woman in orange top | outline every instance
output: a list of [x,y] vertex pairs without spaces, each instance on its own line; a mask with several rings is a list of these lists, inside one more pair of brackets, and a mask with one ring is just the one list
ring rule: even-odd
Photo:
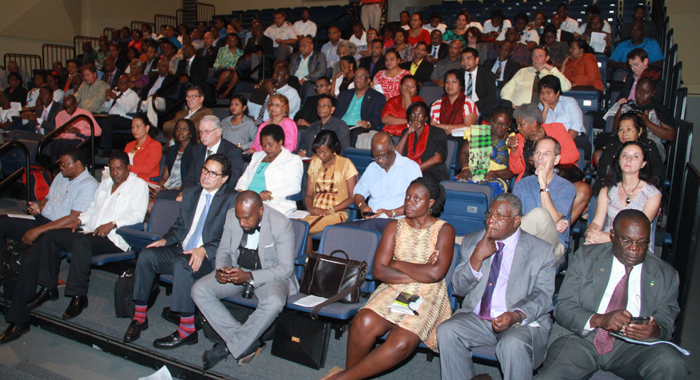
[[409,23],[410,27],[408,31],[408,44],[415,46],[416,42],[423,41],[430,46],[431,42],[430,32],[422,28],[423,22],[421,13],[416,12],[412,14]]
[[160,169],[160,163],[162,155],[162,145],[149,136],[149,133],[151,125],[147,117],[143,114],[135,115],[132,121],[132,134],[136,140],[129,142],[126,146],[124,150],[129,156],[131,171],[136,174],[140,178],[150,183],[156,183],[150,179],[159,175]]
[[408,106],[415,102],[424,102],[423,98],[417,95],[418,89],[418,84],[416,78],[410,74],[402,78],[400,88],[400,94],[389,99],[386,103],[382,111],[381,120],[384,125],[383,131],[395,136],[401,136],[401,132],[408,127],[408,121],[406,118],[406,110]]
[[593,49],[589,46],[587,42],[581,39],[577,39],[571,43],[570,51],[570,56],[567,56],[563,61],[561,70],[565,76],[571,83],[572,87],[581,86],[590,86],[600,91],[604,91],[604,86],[601,80],[600,71],[597,60],[593,53]]

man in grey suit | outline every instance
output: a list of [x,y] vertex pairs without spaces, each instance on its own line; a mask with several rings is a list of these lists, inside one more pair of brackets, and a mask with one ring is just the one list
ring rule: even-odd
[[459,264],[455,270],[452,281],[455,294],[465,297],[461,308],[451,318],[440,325],[437,331],[442,379],[470,379],[475,376],[471,353],[473,348],[484,346],[494,347],[506,379],[531,379],[533,372],[544,359],[547,337],[551,327],[550,311],[555,284],[555,259],[551,245],[521,230],[522,204],[516,196],[505,192],[494,199],[487,214],[486,229],[468,234],[463,240]]
[[325,75],[327,63],[324,53],[313,51],[313,39],[309,37],[302,37],[299,42],[299,52],[292,56],[290,64],[290,74],[297,77],[302,88],[300,92],[301,99],[305,99],[308,91],[310,87],[314,86],[316,81]]
[[228,158],[221,154],[213,154],[207,159],[203,168],[199,171],[200,177],[199,186],[191,186],[183,190],[180,214],[171,228],[161,239],[148,245],[140,254],[137,261],[134,276],[135,283],[133,297],[135,308],[134,317],[124,336],[124,343],[130,343],[138,339],[142,330],[148,329],[147,308],[151,288],[157,274],[172,274],[174,279],[172,291],[170,311],[180,313],[180,325],[174,333],[154,341],[154,347],[162,349],[172,349],[185,345],[197,344],[199,338],[194,325],[195,306],[190,295],[194,282],[213,271],[216,253],[223,232],[227,211],[233,208],[236,193],[234,186],[225,184],[233,172]]
[[[203,366],[206,371],[230,355],[238,360],[238,365],[244,365],[250,362],[266,345],[258,339],[274,321],[285,305],[287,297],[298,292],[298,284],[293,272],[295,255],[294,246],[294,234],[291,222],[285,215],[269,207],[265,207],[259,195],[251,191],[243,191],[238,196],[235,203],[235,209],[228,212],[221,242],[216,255],[216,272],[208,275],[197,282],[192,289],[192,298],[213,328],[224,340],[203,354]],[[243,293],[244,289],[255,293],[259,301],[257,308],[243,325],[235,320],[220,300]]]
[[[674,322],[679,312],[677,300],[679,281],[676,269],[653,255],[647,255],[651,223],[643,212],[636,210],[622,210],[614,220],[610,243],[595,245],[584,245],[576,254],[571,256],[567,272],[560,290],[554,314],[556,322],[551,333],[545,362],[538,375],[538,379],[574,379],[587,378],[600,369],[611,372],[623,378],[664,379],[685,379],[688,374],[688,369],[680,353],[672,347],[664,344],[647,346],[625,342],[612,336],[608,332],[617,332],[637,340],[671,340]],[[646,323],[635,320],[636,317],[650,317]]]

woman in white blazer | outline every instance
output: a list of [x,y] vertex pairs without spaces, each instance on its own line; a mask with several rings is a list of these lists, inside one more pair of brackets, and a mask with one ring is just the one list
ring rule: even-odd
[[236,191],[252,190],[259,193],[265,204],[288,216],[296,210],[296,202],[287,199],[288,196],[300,193],[303,173],[303,164],[301,158],[284,148],[285,136],[284,130],[279,125],[271,124],[264,127],[260,133],[260,140],[263,150],[253,154],[249,165],[236,184]]

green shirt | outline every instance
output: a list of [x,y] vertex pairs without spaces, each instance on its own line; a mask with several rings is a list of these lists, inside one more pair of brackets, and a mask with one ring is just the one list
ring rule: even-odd
[[255,173],[247,189],[259,193],[260,193],[266,190],[265,172],[270,164],[266,162],[260,162],[255,169]]
[[361,121],[361,108],[364,95],[358,99],[356,94],[352,96],[352,100],[345,114],[341,119],[350,127],[356,126],[359,121]]

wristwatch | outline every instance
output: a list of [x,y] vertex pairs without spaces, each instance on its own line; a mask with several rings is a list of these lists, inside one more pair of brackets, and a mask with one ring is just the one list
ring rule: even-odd
[[392,218],[396,218],[397,216],[396,210],[392,210]]
[[248,285],[249,283],[252,287],[253,286],[255,285],[255,281],[253,277],[253,275],[254,274],[250,273],[250,277],[248,281]]
[[548,186],[547,186],[543,189],[540,188],[539,191],[540,193],[545,192],[549,193],[549,191],[550,191]]
[[271,191],[267,190],[269,197],[270,200],[274,200],[274,199],[273,195]]

